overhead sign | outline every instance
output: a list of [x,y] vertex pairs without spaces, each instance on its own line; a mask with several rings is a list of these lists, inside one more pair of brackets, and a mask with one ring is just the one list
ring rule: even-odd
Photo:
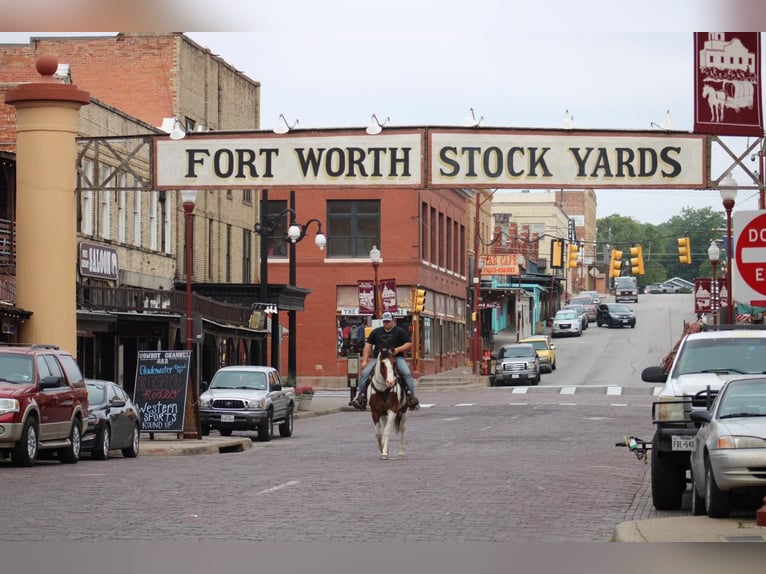
[[487,188],[682,188],[703,189],[707,187],[706,139],[705,135],[646,132],[601,132],[578,130],[541,130],[453,128],[416,128],[389,128],[375,136],[341,133],[337,130],[292,131],[285,135],[259,132],[252,135],[189,134],[180,141],[158,136],[154,140],[155,164],[153,186],[158,189],[202,188],[207,189],[330,187]]
[[766,211],[738,211],[733,213],[734,265],[732,279],[732,288],[735,301],[759,307],[766,306]]

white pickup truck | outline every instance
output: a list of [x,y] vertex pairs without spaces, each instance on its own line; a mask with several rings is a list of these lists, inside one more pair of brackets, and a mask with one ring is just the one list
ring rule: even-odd
[[701,327],[702,331],[688,334],[680,342],[668,372],[661,366],[647,367],[642,372],[642,381],[665,384],[651,410],[656,430],[651,445],[651,479],[653,503],[656,509],[669,510],[680,508],[688,480],[687,473],[697,430],[689,415],[692,410],[707,408],[724,383],[729,379],[762,377],[766,369],[766,330],[763,325],[706,325]]

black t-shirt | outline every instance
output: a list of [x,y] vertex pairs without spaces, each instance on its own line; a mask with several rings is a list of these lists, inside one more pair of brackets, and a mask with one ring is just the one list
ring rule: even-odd
[[383,348],[393,349],[411,341],[411,337],[407,331],[396,324],[391,331],[387,332],[383,326],[379,327],[372,330],[366,341],[373,346],[373,352],[372,357],[376,357],[379,351]]

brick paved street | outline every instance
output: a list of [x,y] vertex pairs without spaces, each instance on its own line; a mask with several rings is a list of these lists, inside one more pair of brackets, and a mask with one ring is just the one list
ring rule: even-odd
[[[28,470],[0,465],[12,496],[6,497],[6,514],[16,517],[0,526],[0,539],[7,541],[41,540],[282,541],[608,541],[617,522],[652,515],[647,495],[648,467],[614,443],[626,433],[646,432],[651,394],[645,393],[621,397],[589,392],[568,397],[543,391],[516,396],[510,389],[480,389],[462,392],[422,391],[421,400],[427,406],[409,416],[406,459],[379,461],[369,412],[346,412],[298,420],[293,438],[254,443],[246,452],[185,457],[140,456],[137,460],[111,459],[103,463],[85,459],[72,467],[47,460]],[[392,513],[407,514],[402,527],[391,526]]]

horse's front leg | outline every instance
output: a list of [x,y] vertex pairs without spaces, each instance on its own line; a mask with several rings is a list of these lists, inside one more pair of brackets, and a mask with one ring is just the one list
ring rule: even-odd
[[379,418],[378,420],[374,422],[375,430],[375,434],[380,452],[382,453],[383,449],[382,435],[381,428],[381,423]]
[[396,413],[390,410],[389,410],[386,417],[386,422],[385,426],[383,430],[381,454],[381,459],[386,460],[388,459],[389,451],[389,440],[391,431],[396,415]]

